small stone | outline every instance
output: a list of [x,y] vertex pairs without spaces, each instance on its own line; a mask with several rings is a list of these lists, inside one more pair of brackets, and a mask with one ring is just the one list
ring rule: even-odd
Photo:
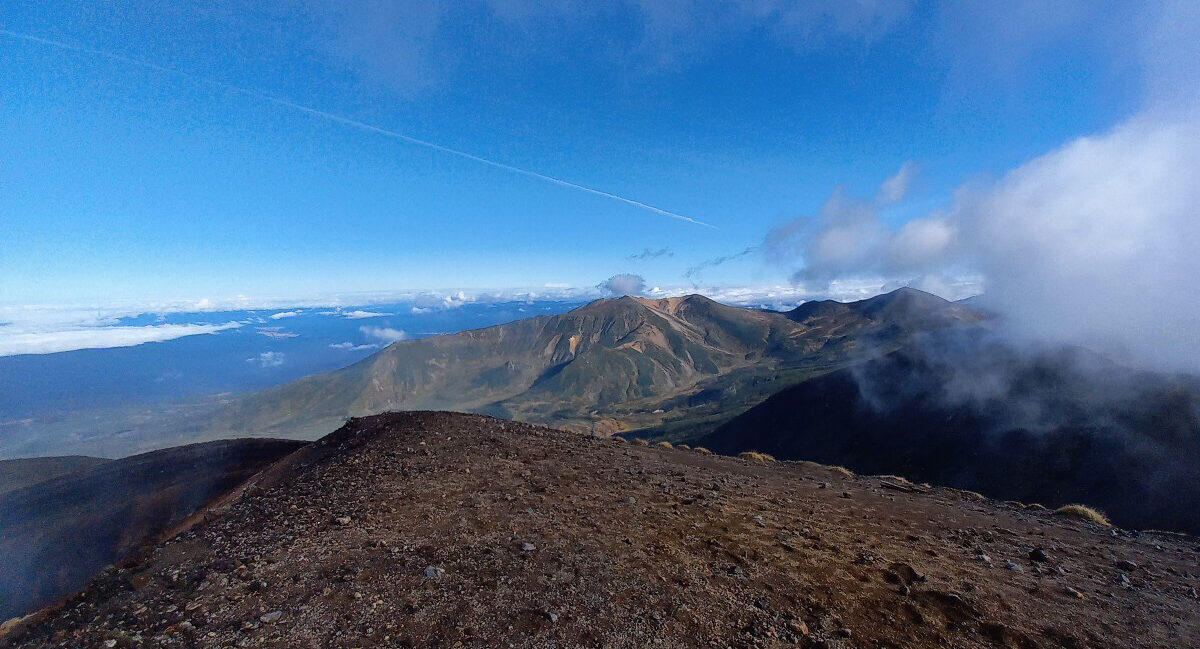
[[901,585],[899,588],[899,593],[903,596],[908,596],[911,592],[911,588],[907,585]]
[[982,563],[989,565],[992,563],[992,559],[986,554],[980,551],[975,557],[976,560]]
[[335,523],[341,526],[348,526],[351,522],[351,518],[347,516],[342,516],[340,517],[336,517],[334,520]]
[[744,577],[745,575],[744,571],[740,566],[735,564],[728,568],[727,572],[731,575],[737,577]]
[[555,623],[557,622],[559,618],[558,614],[552,611],[547,611],[545,614],[546,617],[550,622]]
[[524,542],[520,544],[520,549],[524,552],[531,552],[537,549],[533,543],[528,542]]
[[1042,548],[1035,548],[1034,550],[1030,551],[1028,556],[1031,561],[1039,563],[1043,563],[1048,561],[1049,557]]
[[1020,571],[1023,569],[1019,565],[1010,560],[1005,560],[1005,568],[1009,570],[1016,571]]
[[426,578],[433,579],[441,578],[445,573],[444,569],[437,567],[433,566],[429,566],[424,569],[424,575]]
[[113,639],[109,639],[104,642],[104,646],[108,649],[114,648],[117,644],[117,640]]
[[266,624],[272,624],[280,620],[283,614],[282,611],[276,610],[277,611],[272,611],[262,615],[259,618],[260,621]]
[[636,504],[637,500],[634,496],[628,496],[623,499],[623,503],[633,505],[631,504]]
[[1080,591],[1072,587],[1068,586],[1065,590],[1069,594],[1081,600],[1086,599],[1086,596]]
[[1114,566],[1121,570],[1125,571],[1130,572],[1137,570],[1139,566],[1135,563],[1131,561],[1127,560],[1120,560],[1115,563]]
[[1200,595],[1195,587],[1190,587],[1187,592],[1188,597],[1195,599],[1200,599]]
[[755,522],[758,527],[765,527],[764,517],[760,514],[757,515],[752,516],[752,520]]
[[852,494],[851,493],[847,491],[843,491],[841,494],[842,499],[843,498],[848,499],[852,498]]
[[1125,573],[1120,573],[1115,582],[1123,588],[1128,588],[1132,587],[1132,584],[1128,577]]
[[809,628],[805,622],[801,620],[793,620],[788,622],[788,628],[791,632],[801,636],[806,636],[810,634]]

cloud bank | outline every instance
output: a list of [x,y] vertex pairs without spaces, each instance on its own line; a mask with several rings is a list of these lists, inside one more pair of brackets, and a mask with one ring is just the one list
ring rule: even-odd
[[53,353],[83,349],[93,349],[135,346],[151,342],[160,342],[191,335],[209,334],[240,327],[241,323],[232,322],[218,325],[169,324],[148,326],[108,326],[80,327],[51,331],[32,332],[26,331],[8,331],[8,327],[0,328],[0,356]]
[[340,315],[345,318],[350,319],[361,319],[387,316],[392,314],[371,311],[363,310],[352,310],[354,311],[342,312]]
[[[1141,110],[1104,132],[1077,138],[1003,173],[996,181],[963,184],[946,206],[894,228],[879,214],[882,208],[903,198],[917,168],[909,164],[882,184],[873,199],[862,199],[836,190],[817,213],[781,224],[767,236],[764,246],[770,258],[794,268],[793,282],[810,288],[845,278],[906,277],[933,286],[973,272],[983,277],[983,305],[1003,316],[1011,332],[1035,339],[1086,345],[1125,360],[1170,369],[1200,372],[1200,301],[1194,298],[1200,270],[1200,138],[1200,4],[1168,1],[1142,4],[1131,14],[1088,11],[1086,5],[1067,3],[1045,12],[1043,3],[1021,4],[1010,20],[976,26],[1006,43],[1005,51],[1029,50],[1014,59],[1020,61],[1064,31],[1083,31],[1089,39],[1100,29],[1108,40],[1124,43],[1125,65],[1142,75],[1146,96]],[[1082,30],[1088,16],[1100,21],[1093,30]]]

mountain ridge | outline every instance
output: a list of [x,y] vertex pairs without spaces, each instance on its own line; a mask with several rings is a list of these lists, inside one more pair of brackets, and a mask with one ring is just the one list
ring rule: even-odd
[[395,409],[444,409],[483,413],[582,431],[617,432],[656,423],[651,414],[666,401],[741,370],[773,371],[780,368],[800,368],[845,357],[873,330],[897,339],[921,330],[979,320],[973,311],[924,293],[921,306],[924,316],[917,319],[888,304],[913,301],[907,288],[900,297],[888,300],[886,295],[861,301],[833,318],[799,318],[787,313],[725,305],[698,294],[666,298],[620,297],[597,300],[559,315],[538,317],[459,333],[397,342],[352,366],[260,392],[234,404],[223,417],[223,425],[242,432],[277,433],[285,426],[329,427],[348,417]]
[[593,646],[851,647],[856,646],[994,648],[1188,646],[1200,637],[1200,622],[1185,574],[1195,566],[1194,538],[1159,534],[1135,535],[950,489],[906,487],[894,478],[861,476],[810,463],[774,463],[629,444],[473,415],[408,411],[358,419],[266,468],[233,497],[193,518],[192,525],[98,576],[82,592],[6,628],[0,647],[138,646],[147,643],[200,647]]

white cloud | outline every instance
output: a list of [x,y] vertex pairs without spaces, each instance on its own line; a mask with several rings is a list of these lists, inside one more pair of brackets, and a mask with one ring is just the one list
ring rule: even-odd
[[146,326],[97,326],[73,327],[42,331],[31,331],[8,327],[0,328],[0,356],[53,353],[83,349],[92,349],[134,346],[151,342],[160,342],[187,336],[214,333],[243,326],[239,323],[232,322],[223,324],[169,324]]
[[415,306],[411,308],[411,313],[414,315],[421,315],[426,314],[432,311],[432,309],[427,307],[421,307]]
[[338,343],[330,344],[329,347],[340,350],[353,351],[357,351],[371,349],[376,349],[380,345],[372,343],[357,345],[351,342],[342,342]]
[[881,185],[876,198],[877,203],[884,204],[891,203],[901,200],[908,192],[910,186],[918,171],[917,165],[911,161],[906,161],[895,174],[884,181]]
[[388,327],[365,326],[361,326],[360,331],[364,336],[382,341],[386,343],[390,343],[406,339],[408,336],[404,331]]
[[445,308],[455,308],[467,303],[473,301],[465,292],[461,290],[453,294],[443,298],[442,303]]
[[286,311],[273,314],[267,317],[273,320],[277,320],[281,319],[294,317],[300,315],[301,315],[302,311]]
[[273,339],[284,339],[298,337],[298,333],[283,331],[281,327],[257,327],[256,329],[258,334]]
[[362,310],[352,310],[354,311],[341,312],[342,317],[349,319],[360,319],[378,317],[384,317],[392,314]]
[[611,296],[640,295],[645,292],[646,284],[645,280],[641,276],[633,274],[618,274],[611,277],[597,286],[602,291]]
[[[1086,345],[1125,359],[1175,370],[1200,371],[1200,300],[1194,299],[1200,274],[1200,202],[1200,117],[1192,114],[1145,112],[1102,134],[1078,138],[1012,170],[990,185],[962,187],[949,207],[891,230],[868,203],[843,199],[837,192],[822,210],[816,231],[775,239],[777,250],[791,250],[802,265],[793,278],[799,285],[842,278],[920,276],[902,283],[945,290],[947,275],[982,274],[985,306],[1003,315],[1013,331],[1038,339]],[[778,231],[804,232],[793,224],[784,224]]]
[[960,253],[973,257],[986,277],[986,305],[1007,315],[1012,325],[1034,336],[1086,344],[1173,369],[1200,370],[1200,300],[1195,299],[1200,271],[1200,200],[1200,120],[1165,122],[1142,116],[1099,136],[1081,138],[1011,171],[991,188],[962,197],[951,214],[963,230],[955,245]]
[[277,367],[283,365],[286,357],[282,352],[268,351],[261,353],[254,357],[248,358],[245,360],[250,363],[257,363],[263,368]]

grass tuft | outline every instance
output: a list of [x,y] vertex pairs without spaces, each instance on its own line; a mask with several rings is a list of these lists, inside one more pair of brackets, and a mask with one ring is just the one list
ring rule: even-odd
[[645,439],[641,438],[634,438],[632,441],[633,444],[640,446],[648,446],[649,442]]
[[833,465],[829,467],[833,472],[837,473],[842,476],[848,478],[853,478],[857,475],[854,472],[842,466]]
[[738,457],[749,460],[764,462],[775,462],[776,460],[772,455],[756,451],[747,451],[739,453]]
[[698,446],[693,449],[694,452],[705,455],[713,455],[712,451],[702,446]]
[[672,449],[673,445],[669,442],[664,440],[665,441],[660,441],[655,444],[657,447],[665,449]]
[[691,450],[691,446],[684,444],[678,444],[674,447],[681,450]]
[[20,617],[14,617],[0,624],[0,637],[1,637],[9,633],[15,629],[20,625],[24,618]]
[[1112,527],[1111,523],[1103,513],[1096,509],[1080,504],[1069,504],[1058,508],[1053,513],[1057,515],[1067,516],[1095,523],[1107,527]]

